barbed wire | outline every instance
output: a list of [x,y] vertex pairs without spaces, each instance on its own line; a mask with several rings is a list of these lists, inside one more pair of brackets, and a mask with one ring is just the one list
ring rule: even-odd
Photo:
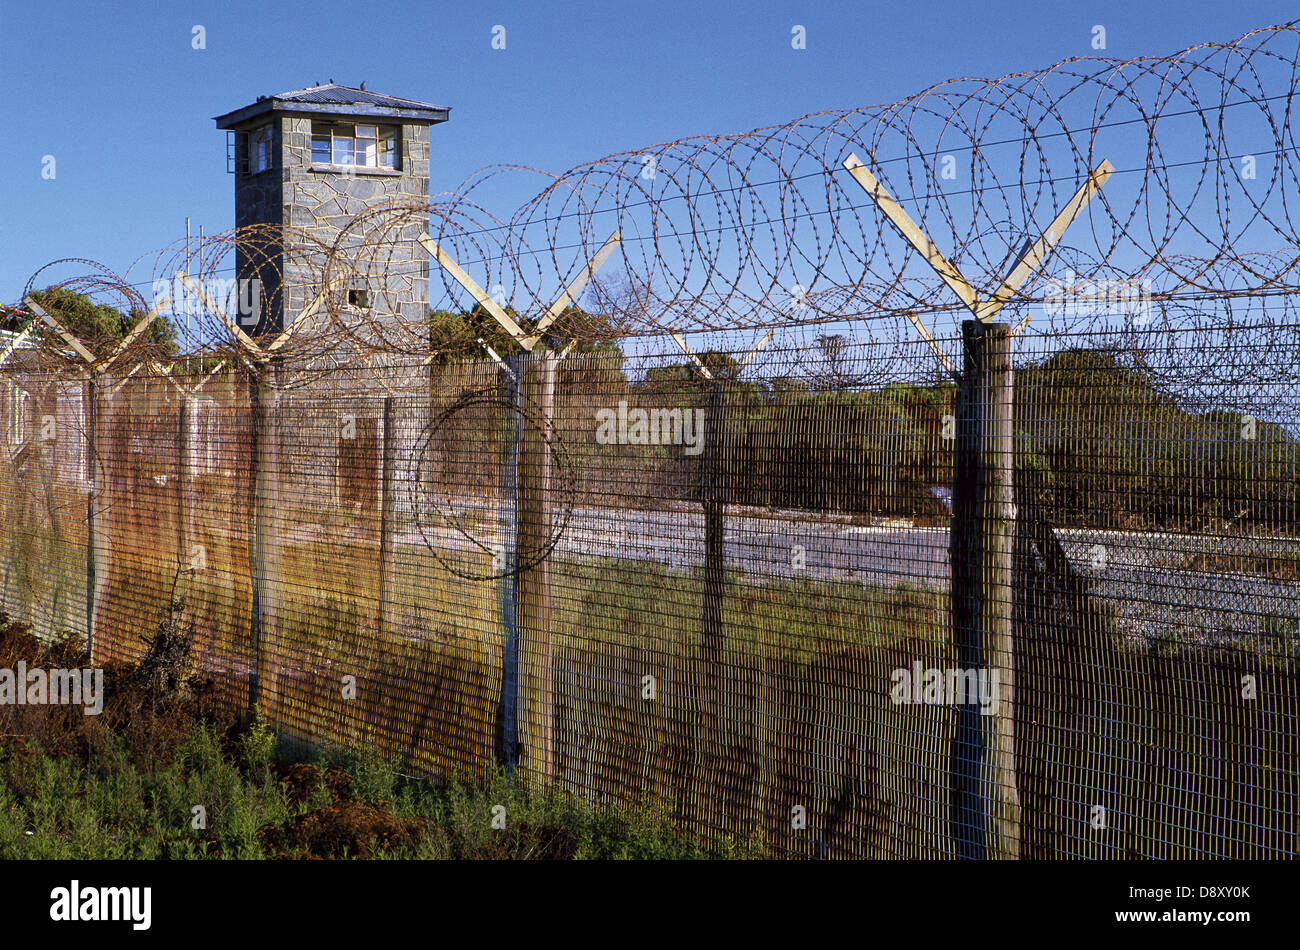
[[[1192,334],[1206,343],[1205,372],[1244,383],[1293,363],[1299,252],[1292,214],[1299,192],[1293,110],[1300,56],[1297,26],[1285,24],[1156,58],[1073,58],[1046,69],[992,79],[953,79],[889,105],[811,114],[788,123],[729,135],[692,137],[608,156],[556,174],[515,165],[492,165],[434,199],[385,201],[352,218],[330,243],[312,228],[262,224],[177,243],[140,257],[124,276],[90,260],[66,259],[44,266],[28,282],[23,295],[60,286],[137,317],[154,308],[187,330],[169,344],[143,333],[122,353],[113,334],[82,341],[98,360],[227,359],[253,371],[273,352],[283,386],[340,371],[382,379],[386,356],[476,355],[477,338],[432,341],[427,311],[464,312],[474,304],[463,286],[418,243],[425,233],[524,325],[540,317],[616,231],[622,240],[581,299],[604,320],[558,319],[554,336],[587,340],[776,330],[786,348],[825,354],[824,340],[837,335],[895,343],[929,334],[956,359],[956,326],[966,310],[842,163],[855,153],[983,301],[1000,292],[1013,321],[1029,317],[1029,333],[1059,337],[1118,331],[1134,364],[1170,377],[1190,371],[1161,362],[1162,334]],[[1008,271],[1104,160],[1116,168],[1053,252],[1019,288],[1001,288]],[[244,323],[231,300],[254,278],[266,289],[262,309],[292,321],[319,296],[317,309],[286,334],[274,319]],[[44,327],[32,335],[45,364],[81,371],[85,360]],[[486,195],[503,183],[535,194],[506,217],[492,213]]]

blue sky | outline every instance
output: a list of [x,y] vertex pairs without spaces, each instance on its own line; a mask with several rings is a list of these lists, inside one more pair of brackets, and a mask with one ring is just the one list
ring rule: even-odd
[[[584,160],[694,134],[741,131],[817,111],[889,102],[953,76],[991,76],[1043,67],[1067,57],[1097,55],[1089,45],[1094,24],[1107,27],[1107,56],[1165,54],[1200,42],[1230,40],[1251,29],[1295,19],[1295,3],[1154,2],[1030,3],[882,3],[869,2],[711,4],[694,2],[444,2],[365,4],[315,0],[311,2],[23,3],[0,1],[0,68],[8,95],[3,109],[10,138],[0,155],[6,225],[0,255],[0,302],[14,303],[32,272],[56,257],[87,257],[123,271],[139,256],[183,237],[186,215],[211,234],[233,225],[233,181],[225,169],[225,138],[211,118],[269,94],[330,80],[453,107],[450,121],[432,130],[432,189],[449,189],[482,166],[506,161],[560,171]],[[791,28],[806,27],[807,50],[791,50]],[[492,27],[506,26],[506,50],[491,49]],[[192,49],[193,26],[205,27],[206,50]],[[41,177],[46,155],[56,158],[56,178]],[[514,210],[509,196],[502,194],[500,214]]]

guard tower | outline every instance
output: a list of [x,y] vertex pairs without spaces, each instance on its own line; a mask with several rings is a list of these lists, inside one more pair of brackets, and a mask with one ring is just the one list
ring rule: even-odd
[[[228,131],[227,170],[235,175],[235,226],[284,225],[330,246],[355,215],[394,199],[427,200],[429,192],[429,127],[447,120],[449,108],[381,94],[332,83],[259,98],[254,103],[215,118],[217,128]],[[240,328],[253,335],[285,328],[316,294],[320,262],[311,268],[295,250],[271,244],[236,253],[237,277],[260,280],[257,306],[239,314]],[[395,249],[383,291],[388,310],[408,321],[422,320],[427,309],[428,254],[413,240],[407,249]],[[349,289],[348,304],[364,310],[372,304],[366,290]]]

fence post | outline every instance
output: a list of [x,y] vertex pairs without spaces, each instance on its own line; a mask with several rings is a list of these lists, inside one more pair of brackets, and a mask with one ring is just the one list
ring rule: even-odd
[[720,656],[722,641],[723,590],[725,583],[725,523],[724,519],[725,499],[721,458],[725,396],[722,382],[715,382],[707,413],[704,434],[706,440],[704,502],[705,527],[704,597],[702,630],[705,655],[713,662],[717,662]]
[[517,362],[521,370],[518,385],[522,406],[529,410],[520,417],[523,429],[519,446],[518,477],[518,542],[515,549],[522,560],[518,576],[518,623],[520,671],[520,749],[525,773],[540,783],[547,783],[553,775],[553,659],[551,637],[550,554],[547,548],[552,530],[551,491],[553,463],[550,436],[555,401],[556,355],[547,347],[523,354]]
[[190,524],[190,490],[192,474],[191,468],[193,416],[194,412],[192,397],[182,393],[178,412],[177,477],[177,525],[178,563],[183,571],[190,558],[190,543],[191,539]]
[[723,380],[714,380],[706,414],[703,436],[705,443],[703,480],[704,540],[704,583],[702,603],[700,666],[701,739],[697,741],[697,765],[701,770],[698,780],[702,783],[706,821],[717,829],[723,824],[722,797],[709,789],[711,785],[723,779],[714,773],[723,761],[723,671],[725,572],[725,512],[726,496],[723,466],[725,430],[725,389]]
[[[958,704],[951,764],[951,831],[958,858],[1018,858],[1020,813],[1014,758],[1014,667],[1012,637],[1012,555],[1015,525],[1013,482],[1013,387],[1009,325],[969,320],[962,323],[965,360],[959,396],[954,465],[953,513],[950,548],[952,622],[959,674],[956,682],[966,684],[966,694]],[[970,671],[976,671],[980,693],[972,698]],[[987,709],[979,700],[989,696],[996,697]]]
[[275,519],[278,507],[278,436],[276,421],[278,404],[277,367],[274,361],[268,361],[250,381],[252,443],[250,457],[250,528],[249,549],[252,595],[250,625],[250,712],[255,713],[263,708],[264,684],[271,674],[269,659],[273,659],[276,649],[275,634],[278,610],[275,586],[279,579]]
[[[87,651],[88,663],[94,664],[96,613],[99,597],[98,585],[105,572],[100,571],[100,558],[106,554],[101,548],[107,541],[100,538],[99,521],[100,497],[103,491],[103,482],[107,480],[106,466],[99,466],[98,447],[99,443],[97,430],[100,420],[97,379],[92,374],[86,382],[86,466],[91,482],[87,495],[86,606]],[[105,380],[106,384],[111,387],[111,381]]]
[[513,773],[519,761],[519,732],[517,722],[518,678],[518,633],[517,622],[519,585],[518,580],[518,488],[521,436],[521,397],[520,374],[524,369],[527,353],[511,357],[507,364],[509,372],[502,374],[506,409],[505,414],[499,490],[500,521],[499,534],[501,550],[495,553],[493,566],[499,580],[502,627],[502,678],[497,720],[498,760],[508,773]]
[[378,625],[381,638],[387,633],[389,625],[388,618],[389,606],[392,595],[390,576],[393,565],[393,537],[394,531],[393,502],[394,402],[394,397],[388,395],[384,400],[382,423],[383,431],[382,435],[380,467],[379,574],[379,592]]

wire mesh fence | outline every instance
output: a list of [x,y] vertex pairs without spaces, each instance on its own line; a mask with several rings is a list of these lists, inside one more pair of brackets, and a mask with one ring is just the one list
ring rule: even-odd
[[[195,626],[199,671],[231,705],[250,706],[301,741],[372,747],[431,774],[479,774],[510,761],[591,802],[666,802],[696,834],[758,838],[782,854],[928,858],[961,854],[951,811],[960,718],[1008,702],[1009,679],[966,679],[952,611],[973,584],[953,575],[957,387],[932,378],[929,349],[915,343],[912,373],[877,386],[830,387],[789,352],[769,353],[762,376],[714,387],[661,345],[573,354],[555,366],[548,471],[536,485],[550,530],[530,543],[519,536],[527,466],[511,455],[530,414],[509,400],[509,378],[490,360],[434,366],[394,360],[385,393],[320,380],[276,395],[269,412],[237,373],[218,374],[196,398],[182,376],[136,374],[109,396],[24,377],[33,432],[54,399],[57,418],[95,418],[94,455],[85,431],[25,443],[5,468],[4,609],[49,635],[83,628],[91,604],[96,662],[136,659],[174,598]],[[1014,641],[1012,661],[987,666],[1015,679],[1010,714],[1022,857],[1286,856],[1295,851],[1297,568],[1295,440],[1281,424],[1186,404],[1100,349],[1059,349],[1053,340],[1028,337],[1015,358],[1013,571],[998,578]],[[865,367],[898,345],[848,343],[839,355]],[[541,588],[541,612],[526,611],[521,579]]]
[[[162,618],[180,614],[195,628],[197,671],[231,707],[255,710],[296,741],[369,748],[431,775],[479,775],[502,766],[591,803],[660,804],[700,838],[759,841],[776,853],[814,857],[1292,857],[1300,846],[1296,677],[1300,627],[1296,241],[1289,210],[1297,182],[1291,130],[1298,32],[1285,26],[1155,60],[1070,62],[1033,75],[947,84],[887,108],[811,116],[786,126],[619,155],[555,176],[507,222],[484,213],[473,194],[501,169],[435,202],[391,202],[357,215],[329,242],[308,228],[247,228],[149,259],[154,299],[92,261],[67,280],[42,269],[23,296],[32,320],[3,350],[2,609],[48,636],[79,632],[97,662],[134,661]],[[245,330],[211,287],[234,261],[236,280],[266,280],[284,319]],[[67,333],[80,294],[130,316],[121,333]],[[185,347],[149,329],[156,316],[179,313],[196,330]],[[968,188],[945,185],[958,153],[969,159]]]

